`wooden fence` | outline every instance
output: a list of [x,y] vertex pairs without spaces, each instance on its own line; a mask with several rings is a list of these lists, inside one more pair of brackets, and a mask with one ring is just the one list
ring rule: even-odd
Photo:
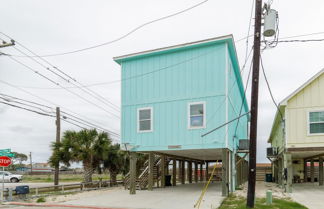
[[14,189],[10,189],[6,188],[4,192],[4,200],[7,201],[11,201],[21,199],[26,199],[36,197],[49,195],[54,194],[63,194],[68,192],[72,192],[85,191],[95,190],[121,185],[123,184],[123,181],[117,181],[117,184],[112,185],[109,181],[92,181],[94,182],[84,183],[80,183],[66,184],[54,186],[54,185],[50,186],[46,186],[32,187],[29,188],[29,194],[23,195],[17,195]]

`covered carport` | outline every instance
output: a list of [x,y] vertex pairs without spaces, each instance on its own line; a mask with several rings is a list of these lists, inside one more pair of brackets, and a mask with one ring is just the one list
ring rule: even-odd
[[273,161],[273,171],[276,182],[284,187],[286,192],[291,192],[295,188],[299,188],[302,186],[296,186],[294,185],[306,184],[309,190],[313,185],[314,188],[320,186],[320,187],[324,185],[324,172],[323,167],[324,151],[324,147],[309,147],[305,148],[288,148],[286,152],[279,155]]

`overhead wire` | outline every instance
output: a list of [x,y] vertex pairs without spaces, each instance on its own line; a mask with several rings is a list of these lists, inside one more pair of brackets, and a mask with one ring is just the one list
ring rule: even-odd
[[28,108],[23,107],[16,105],[5,102],[0,101],[0,103],[10,106],[21,109],[31,112],[41,115],[46,116],[54,117],[56,116],[52,115],[46,113],[43,113],[38,111],[32,110]]
[[[30,107],[31,108],[37,109],[46,113],[42,114],[47,116],[50,115],[54,117],[56,117],[54,114],[56,113],[52,111],[52,112],[47,111],[37,106],[32,105],[21,102],[16,101],[12,98],[16,98],[18,100],[25,101],[29,103],[33,103],[33,102],[15,97],[9,96],[9,95],[6,97],[1,97],[0,95],[0,99],[2,99],[6,102],[1,102],[8,105],[22,109],[26,110],[31,111]],[[65,121],[70,120],[71,120],[77,123],[87,126],[91,128],[97,129],[101,131],[103,131],[115,136],[119,137],[120,135],[114,132],[105,130],[104,128],[98,126],[88,122],[82,119],[80,119],[76,117],[77,119],[71,118],[74,117],[74,116],[68,113],[62,111],[61,118],[65,120]],[[21,107],[23,106],[13,105],[9,103],[16,103],[25,106],[29,107],[30,108]],[[34,112],[41,113],[38,111],[32,110]],[[43,106],[45,105],[39,104],[39,106]],[[48,109],[52,109],[54,108],[50,108]],[[12,99],[7,99],[10,98]],[[70,116],[65,116],[68,115]]]
[[[208,54],[212,53],[214,51],[210,50],[212,51],[202,54],[198,55],[182,61],[169,65],[165,67],[159,68],[156,69],[146,73],[140,74],[133,76],[127,77],[123,79],[114,80],[112,81],[95,83],[81,86],[82,87],[90,87],[103,85],[107,85],[117,83],[124,81],[133,79],[141,77],[154,73],[165,70],[169,68],[189,62],[195,59],[199,58]],[[52,90],[63,89],[60,87],[42,87],[24,86],[18,86],[22,88],[33,89],[37,89]],[[237,43],[248,38],[252,37],[254,35],[250,35],[243,38],[237,40],[237,41],[234,42]],[[64,87],[70,89],[77,88],[79,87],[71,86],[64,86]],[[248,56],[250,56],[251,52],[250,50],[250,52]],[[243,68],[244,70],[244,66],[243,64]]]
[[264,66],[263,65],[262,56],[260,56],[261,66],[264,78],[266,82],[269,94],[270,94],[272,101],[280,115],[282,121],[284,121],[284,118],[282,113],[277,103],[274,98],[269,82],[265,72]]
[[53,113],[53,111],[48,111],[36,106],[32,105],[17,101],[9,99],[9,98],[4,97],[0,96],[0,100],[1,99],[7,102],[11,102],[25,106],[32,108],[34,108],[46,113],[49,114]]
[[[120,111],[119,107],[108,100],[96,92],[88,88],[74,78],[58,68],[45,59],[41,57],[30,57],[29,55],[28,59],[29,58],[38,64],[42,67],[69,83],[74,87],[79,89],[96,99],[101,102],[105,104],[109,107],[118,112],[120,112]],[[33,55],[37,55],[33,51],[17,41],[14,42],[19,45],[29,52],[33,54]],[[46,66],[42,63],[37,60],[37,58],[38,58],[44,62],[49,65],[58,72],[58,73],[51,69],[51,68]],[[14,49],[25,55],[28,55],[23,51],[14,46]],[[0,32],[2,34],[11,39],[14,39],[2,32]],[[60,85],[58,86],[61,86],[57,89],[64,89],[64,86]],[[56,85],[58,85],[58,82],[56,82]],[[9,56],[9,57],[13,58],[10,56]],[[64,77],[66,76],[67,78]]]
[[254,0],[252,0],[252,7],[251,9],[249,22],[247,35],[246,42],[246,47],[245,58],[245,62],[248,58],[247,59],[248,53],[249,39],[251,26],[253,13],[254,4]]
[[58,86],[60,86],[67,91],[90,104],[93,105],[102,110],[110,115],[112,115],[119,119],[121,118],[117,115],[109,111],[93,102],[72,91],[71,90],[66,88],[58,83],[50,79],[46,76],[41,73],[40,73],[36,70],[35,70],[27,65],[23,63],[12,57],[9,57],[9,58],[25,67],[27,69],[35,73],[49,81],[54,84]]
[[[48,57],[59,56],[76,53],[92,49],[100,47],[114,43],[119,41],[127,37],[138,30],[146,26],[159,21],[173,17],[191,10],[209,1],[207,0],[205,0],[187,8],[171,14],[149,21],[138,26],[131,30],[125,34],[113,40],[99,44],[83,48],[75,50],[59,53],[48,54],[44,55],[36,56],[37,57]],[[26,57],[24,56],[19,56],[22,57]]]
[[[67,111],[61,111],[73,117],[81,119],[81,117],[85,118],[86,118],[88,123],[95,126],[99,127],[109,133],[113,133],[115,135],[119,137],[120,135],[115,132],[117,131],[112,131],[108,129],[105,129],[99,126],[94,124],[93,122],[88,122],[93,120],[91,119],[90,119],[85,116],[80,115],[80,114],[73,111],[69,109],[44,98],[43,98],[28,91],[16,86],[9,83],[5,81],[0,80],[0,84],[1,83],[5,84],[9,86],[17,89],[38,99],[46,102],[47,103],[51,104],[57,107],[61,107],[66,110],[70,112],[72,112],[70,113],[65,112]],[[21,99],[22,101],[31,102],[31,101]],[[45,107],[50,107],[45,105],[41,105]],[[32,102],[35,104],[40,104],[38,103]],[[76,115],[80,116],[80,117],[74,116]],[[86,120],[83,119],[84,123]],[[18,97],[13,97],[16,98]]]

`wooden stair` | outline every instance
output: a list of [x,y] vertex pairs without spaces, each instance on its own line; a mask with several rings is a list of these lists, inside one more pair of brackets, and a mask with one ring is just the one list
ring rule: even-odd
[[[149,162],[150,161],[146,160],[143,166],[140,170],[140,176],[139,174],[136,180],[136,189],[139,190],[147,189],[148,184],[149,168]],[[158,181],[160,178],[160,169],[157,168],[159,167],[161,162],[161,158],[159,156],[155,156],[155,159],[153,171],[153,177],[154,181]],[[127,173],[124,178],[124,185],[125,189],[129,189],[130,183],[130,173]],[[159,173],[158,171],[159,169]]]

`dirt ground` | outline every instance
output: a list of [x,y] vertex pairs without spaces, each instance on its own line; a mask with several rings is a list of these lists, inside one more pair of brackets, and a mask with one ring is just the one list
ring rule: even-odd
[[[279,186],[277,184],[273,183],[257,181],[256,184],[256,197],[258,198],[262,198],[266,197],[266,194],[267,190],[271,190],[272,192],[272,196],[278,198],[282,198],[287,199],[285,198],[290,198],[290,196],[288,193],[284,193],[283,190],[284,189],[279,188]],[[247,191],[247,183],[243,186],[242,190],[239,190],[235,191],[235,194],[239,196],[246,197]]]

